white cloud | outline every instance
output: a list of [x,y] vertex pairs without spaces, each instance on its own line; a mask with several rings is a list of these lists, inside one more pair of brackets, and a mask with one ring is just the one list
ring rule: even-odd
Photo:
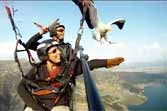
[[141,52],[145,55],[144,56],[147,60],[148,61],[154,61],[162,59],[162,57],[163,57],[165,52],[164,51],[163,49],[158,42],[154,42],[150,44],[146,44],[143,48],[143,52]]
[[7,53],[11,51],[14,51],[15,45],[15,43],[13,42],[8,41],[10,42],[1,42],[0,47],[1,53],[4,52],[2,53]]
[[129,55],[129,58],[131,58],[135,59],[132,61],[141,62],[147,62],[156,61],[162,59],[164,52],[163,48],[162,48],[158,42],[152,42],[154,43],[146,44],[141,45],[143,44],[136,44],[136,46],[133,46],[129,49],[133,52],[130,53],[132,54],[131,57]]
[[91,46],[85,46],[85,53],[89,55],[90,59],[105,58],[111,58],[119,56],[121,56],[125,58],[126,62],[149,62],[154,61],[162,59],[164,53],[165,54],[164,50],[163,50],[158,42],[154,42],[150,44],[132,43],[120,43],[113,45],[104,44],[96,43],[92,43]]
[[158,42],[154,42],[150,44],[146,44],[144,47],[144,49],[149,50],[155,50],[153,49],[158,50],[162,49],[161,48]]
[[15,43],[13,42],[9,42],[11,41],[7,42],[1,42],[0,47],[0,59],[12,59],[13,57],[13,55],[15,47]]
[[[164,57],[164,54],[167,54],[167,49],[161,47],[161,46],[158,42],[154,42],[149,44],[145,44],[143,45],[139,43],[132,44],[124,43],[120,43],[111,45],[107,44],[101,44],[98,42],[94,42],[91,44],[87,45],[83,44],[84,50],[85,48],[84,53],[87,54],[88,54],[90,59],[96,59],[100,58],[102,59],[107,58],[111,58],[115,57],[120,56],[125,58],[126,62],[137,62],[152,61],[156,60],[161,59]],[[14,55],[13,55],[15,47],[15,42],[10,42],[2,42],[0,45],[0,59],[13,59]],[[25,52],[23,53],[19,53],[19,57],[27,58],[27,56]],[[37,61],[37,57],[35,52],[32,52],[33,56]]]
[[[14,59],[14,52],[16,44],[16,43],[12,41],[13,42],[10,41],[8,42],[1,42],[0,47],[0,60],[13,59]],[[26,58],[27,60],[27,55],[26,51],[22,52],[19,52],[18,55],[19,58]],[[35,59],[37,59],[37,56],[35,52],[31,51],[32,54]],[[19,45],[18,47],[19,51],[21,49],[23,49],[23,47]]]
[[126,58],[130,52],[129,51],[128,45],[124,43],[120,43],[111,45],[107,44],[101,44],[98,42],[91,44],[91,48],[90,46],[85,46],[85,53],[89,55],[90,59],[105,58],[111,58],[119,56],[125,57]]

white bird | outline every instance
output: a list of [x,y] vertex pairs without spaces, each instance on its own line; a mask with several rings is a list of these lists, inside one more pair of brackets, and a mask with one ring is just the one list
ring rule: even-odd
[[117,19],[106,24],[105,24],[101,21],[99,16],[97,12],[97,8],[96,10],[95,5],[92,1],[89,6],[89,14],[91,22],[91,23],[93,26],[95,30],[92,32],[93,36],[94,39],[98,41],[102,42],[102,39],[106,40],[105,41],[110,43],[111,44],[116,43],[114,42],[108,41],[107,33],[112,31],[112,25],[116,24],[114,25],[118,26],[119,29],[122,29],[124,25],[125,21],[124,19]]
[[93,38],[96,40],[102,42],[102,38],[103,39],[107,42],[111,44],[115,44],[115,42],[108,41],[108,38],[107,33],[112,31],[112,26],[113,24],[117,25],[119,29],[122,29],[125,22],[125,20],[123,19],[118,19],[113,21],[106,24],[105,24],[98,19],[96,19],[98,20],[94,22],[96,22],[94,26],[95,30],[93,32],[92,30]]
[[86,5],[86,11],[84,14],[83,8],[84,10],[84,6],[82,5],[84,1],[84,0],[82,2],[79,0],[73,0],[75,4],[79,6],[80,10],[86,21],[89,28],[92,29],[96,29],[91,33],[93,34],[93,38],[98,41],[102,42],[102,38],[103,39],[109,43],[112,44],[115,42],[108,41],[107,34],[107,33],[112,31],[112,25],[116,24],[114,25],[118,26],[119,29],[122,29],[124,25],[125,21],[124,19],[117,19],[106,24],[105,24],[101,21],[96,8],[93,0],[88,0],[90,1],[86,3],[90,3]]

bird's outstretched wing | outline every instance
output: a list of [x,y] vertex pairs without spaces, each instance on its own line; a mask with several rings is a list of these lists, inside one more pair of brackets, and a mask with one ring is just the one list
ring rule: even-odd
[[125,23],[125,19],[118,18],[120,19],[117,19],[108,23],[108,25],[113,25],[114,24],[121,30],[123,27]]
[[96,8],[94,3],[91,2],[90,5],[89,9],[88,12],[89,10],[89,15],[91,24],[93,27],[94,29],[96,27],[99,21],[99,16],[98,15],[97,8]]
[[87,5],[87,9],[85,13],[85,19],[87,24],[90,29],[92,29],[96,26],[98,19],[97,13],[97,9],[96,8],[93,0],[72,0],[79,8],[83,17],[84,13],[84,7],[83,2],[85,1],[90,4]]

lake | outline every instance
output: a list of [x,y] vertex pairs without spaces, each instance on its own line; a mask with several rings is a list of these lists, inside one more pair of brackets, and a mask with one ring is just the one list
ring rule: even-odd
[[167,111],[167,85],[158,85],[154,86],[149,86],[144,88],[144,95],[149,99],[146,102],[141,105],[136,106],[132,106],[132,105],[128,107],[129,111]]

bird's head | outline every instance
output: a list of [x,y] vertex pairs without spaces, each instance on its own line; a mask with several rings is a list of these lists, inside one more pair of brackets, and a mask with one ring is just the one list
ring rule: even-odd
[[108,32],[112,32],[112,31],[111,27],[109,30],[108,28]]
[[111,26],[108,26],[107,24],[106,30],[107,32],[111,32],[112,30]]

